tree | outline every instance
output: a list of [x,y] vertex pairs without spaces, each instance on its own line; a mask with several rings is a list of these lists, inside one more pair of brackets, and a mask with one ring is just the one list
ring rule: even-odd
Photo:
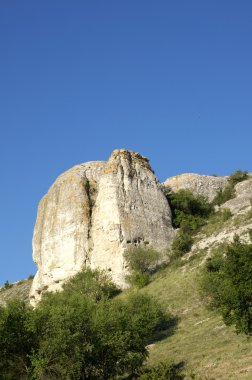
[[252,244],[241,243],[237,235],[233,242],[227,246],[224,256],[221,252],[217,252],[207,262],[204,269],[201,281],[201,288],[205,296],[209,301],[210,305],[217,308],[220,312],[226,325],[234,325],[236,329],[237,333],[244,333],[248,335],[252,335]]
[[116,288],[107,275],[103,272],[87,270],[68,281],[64,286],[62,292],[45,294],[36,309],[32,309],[23,302],[15,301],[8,303],[6,307],[0,308],[0,372],[3,378],[10,380],[19,379],[32,380],[108,380],[127,373],[132,374],[139,370],[148,355],[146,345],[157,327],[164,323],[166,317],[159,305],[149,296],[134,294],[125,298],[115,297]]
[[187,225],[189,229],[194,231],[200,226],[205,223],[205,219],[213,212],[213,207],[204,197],[200,196],[196,196],[190,191],[186,189],[182,189],[177,192],[168,195],[168,200],[171,206],[172,211],[173,215],[173,222],[175,227],[181,227],[184,223],[184,226]]
[[127,264],[129,268],[131,273],[128,277],[128,281],[132,284],[136,285],[141,287],[147,284],[150,280],[150,276],[156,269],[160,263],[161,259],[161,253],[151,247],[148,247],[140,245],[139,246],[130,248],[124,253],[124,257]]
[[17,300],[8,301],[7,307],[0,306],[0,373],[10,379],[24,379],[28,376],[31,363],[30,358],[33,348],[35,348],[37,344],[36,336],[31,329],[32,309],[26,305],[23,301]]

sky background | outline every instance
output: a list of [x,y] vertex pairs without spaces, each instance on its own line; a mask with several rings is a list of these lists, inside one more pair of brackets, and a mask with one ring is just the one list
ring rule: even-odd
[[32,261],[31,240],[39,201],[59,174],[78,163],[96,160],[107,160],[113,150],[117,148],[126,148],[137,151],[148,157],[157,176],[162,181],[171,176],[185,172],[226,175],[238,169],[252,171],[251,149],[252,127],[252,0],[235,1],[231,0],[215,1],[173,0],[99,0],[42,0],[0,0],[0,143],[1,175],[0,198],[0,283],[19,280],[35,273],[36,268]]

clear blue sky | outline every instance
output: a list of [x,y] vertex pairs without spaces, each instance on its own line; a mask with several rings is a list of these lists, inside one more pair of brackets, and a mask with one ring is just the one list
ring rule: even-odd
[[147,156],[160,180],[184,172],[226,175],[239,168],[252,171],[251,149],[252,127],[252,2],[248,0],[238,1],[150,0],[88,0],[42,0],[2,0],[0,6],[0,129],[1,143],[0,232],[0,283],[21,279],[36,271],[32,261],[31,242],[38,202],[59,174],[78,163],[94,160],[106,160],[114,148],[129,148]]

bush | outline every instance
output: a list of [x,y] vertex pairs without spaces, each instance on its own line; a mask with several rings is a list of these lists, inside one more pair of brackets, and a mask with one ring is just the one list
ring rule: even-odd
[[105,298],[112,298],[120,292],[120,291],[116,286],[109,276],[106,271],[94,270],[88,268],[78,273],[73,277],[68,280],[63,286],[64,294],[68,294],[69,298],[70,297],[75,294],[79,294],[83,296],[83,297],[87,297],[97,302]]
[[134,294],[127,298],[121,299],[113,296],[115,287],[107,276],[102,272],[88,270],[71,279],[65,286],[61,293],[49,293],[45,294],[36,309],[32,309],[23,302],[15,301],[8,303],[6,307],[0,307],[0,371],[2,378],[11,379],[70,380],[93,379],[91,380],[113,379],[126,373],[132,374],[137,372],[149,354],[146,346],[156,329],[165,321],[166,317],[159,305],[149,296]]
[[218,251],[207,262],[203,271],[201,281],[201,290],[211,306],[217,308],[220,312],[226,325],[234,325],[236,329],[237,333],[244,333],[248,335],[252,334],[252,244],[245,244],[240,242],[239,237],[235,236],[233,243],[229,244],[224,252]]
[[176,235],[174,239],[172,244],[173,258],[177,258],[182,256],[186,253],[190,251],[193,243],[193,236],[198,230],[198,229],[206,223],[207,219],[213,213],[214,209],[213,205],[208,202],[207,199],[201,196],[196,196],[190,191],[186,189],[182,189],[175,193],[166,191],[166,196],[168,200],[171,207],[173,219],[173,224],[175,228],[180,228],[180,230]]
[[230,175],[228,180],[231,185],[234,186],[238,183],[247,179],[248,179],[248,173],[247,171],[237,170],[235,172]]
[[237,170],[229,176],[228,181],[228,185],[222,190],[218,191],[212,203],[219,206],[229,200],[235,197],[235,190],[234,188],[236,184],[247,179],[248,177],[248,172],[246,171]]
[[173,240],[172,245],[173,258],[175,258],[182,257],[185,253],[189,252],[191,248],[193,243],[193,239],[191,235],[190,234],[185,232],[182,230],[177,233]]
[[133,271],[130,275],[126,276],[126,280],[130,285],[134,285],[139,288],[141,288],[149,284],[150,282],[150,278],[151,278],[150,274],[146,273],[135,272]]
[[184,376],[181,371],[182,370],[180,365],[171,364],[162,362],[157,365],[152,367],[145,367],[142,371],[142,375],[141,373],[137,380],[180,380],[184,379]]
[[173,222],[174,226],[179,228],[183,224],[187,224],[193,230],[195,230],[204,223],[204,221],[213,211],[213,207],[204,197],[198,196],[194,196],[188,189],[182,189],[175,193],[166,194],[171,207],[172,212],[173,216]]
[[235,191],[233,186],[229,185],[227,185],[223,190],[219,190],[216,194],[216,195],[213,200],[213,205],[217,205],[219,206],[222,204],[235,197]]
[[157,269],[161,262],[161,253],[157,251],[153,248],[139,245],[139,246],[131,248],[124,252],[124,257],[127,264],[131,272],[129,276],[127,276],[127,280],[130,284],[135,285],[139,287],[143,287],[149,283],[151,274]]
[[4,289],[8,289],[14,286],[12,285],[14,284],[10,284],[8,280],[7,280],[4,285]]
[[159,263],[161,258],[161,253],[151,247],[141,246],[143,245],[138,245],[137,247],[133,247],[124,252],[124,257],[128,265],[130,270],[142,273],[146,273],[151,274],[152,272],[156,267]]
[[0,306],[0,313],[0,372],[2,376],[5,375],[7,379],[24,379],[28,378],[29,370],[31,366],[30,356],[32,353],[32,349],[36,347],[36,336],[30,328],[32,309],[27,306],[24,301],[16,300],[8,301],[7,307]]

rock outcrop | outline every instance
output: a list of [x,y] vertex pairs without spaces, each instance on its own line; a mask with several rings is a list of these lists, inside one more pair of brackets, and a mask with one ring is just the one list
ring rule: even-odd
[[205,175],[193,174],[190,173],[186,174],[181,174],[167,179],[163,184],[164,188],[169,188],[173,191],[176,192],[182,189],[187,189],[191,191],[195,195],[199,195],[204,197],[211,201],[213,200],[217,192],[224,189],[228,183],[228,178],[226,177],[211,176]]
[[232,214],[236,214],[245,212],[251,207],[252,203],[252,180],[250,177],[250,179],[243,181],[239,183],[235,186],[235,194],[236,194],[235,198],[231,199],[223,204],[221,207],[230,209],[230,210]]
[[149,244],[161,250],[168,247],[174,234],[171,221],[171,212],[161,187],[152,170],[147,159],[136,152],[121,149],[113,152],[108,162],[91,162],[79,165],[62,174],[55,182],[41,201],[39,205],[33,240],[33,258],[38,267],[38,271],[34,279],[30,295],[32,305],[36,305],[44,291],[54,291],[60,289],[63,281],[81,270],[83,266],[89,266],[110,271],[113,279],[122,288],[126,287],[125,278],[127,271],[123,256],[124,251],[131,245],[144,244]]

